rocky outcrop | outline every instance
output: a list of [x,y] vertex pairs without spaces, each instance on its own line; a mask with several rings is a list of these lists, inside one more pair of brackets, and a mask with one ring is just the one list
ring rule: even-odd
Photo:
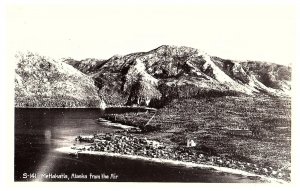
[[97,91],[97,88],[94,84],[93,79],[67,64],[60,62],[35,54],[29,52],[24,54],[20,53],[16,55],[15,82],[15,106],[18,107],[99,107],[100,101]]

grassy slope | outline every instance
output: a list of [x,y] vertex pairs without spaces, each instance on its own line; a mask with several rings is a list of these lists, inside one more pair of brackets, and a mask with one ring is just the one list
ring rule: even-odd
[[[290,128],[290,117],[291,113],[290,99],[286,98],[256,97],[235,97],[227,96],[225,97],[196,99],[174,100],[167,106],[159,110],[156,115],[146,128],[158,129],[157,131],[149,132],[142,135],[149,138],[158,140],[171,145],[181,147],[185,145],[187,136],[193,138],[197,143],[197,149],[212,155],[219,155],[243,161],[252,162],[264,166],[272,166],[279,168],[286,166],[290,166],[291,135]],[[113,115],[117,121],[132,125],[141,126],[146,124],[153,114],[147,113],[129,113]],[[259,138],[252,136],[249,130],[254,127],[261,127]],[[289,127],[282,129],[276,127]]]

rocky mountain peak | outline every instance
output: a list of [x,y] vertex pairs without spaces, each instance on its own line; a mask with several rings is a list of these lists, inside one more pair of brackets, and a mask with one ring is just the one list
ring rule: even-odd
[[[68,90],[65,94],[71,96],[85,99],[89,97],[97,98],[98,96],[110,105],[139,104],[151,104],[151,102],[166,102],[166,100],[181,98],[200,98],[204,96],[244,95],[253,96],[264,94],[275,96],[289,96],[291,88],[291,67],[284,66],[276,64],[256,61],[238,61],[211,56],[206,53],[194,48],[183,46],[177,46],[163,45],[155,49],[145,52],[132,53],[124,56],[115,55],[106,60],[102,60],[91,58],[78,61],[70,58],[65,59],[61,62],[30,54],[24,55],[17,60],[18,65],[16,71],[16,87],[18,96],[23,95],[31,95],[31,91],[38,87],[42,90],[41,93],[51,97],[53,91],[52,86],[56,80],[60,83],[66,83],[64,91]],[[45,81],[45,84],[37,85],[38,80]],[[32,89],[25,89],[26,86]],[[88,86],[89,91],[85,91]],[[84,91],[80,91],[83,87]],[[32,95],[36,95],[33,91]]]
[[[98,68],[93,71],[93,78],[100,84],[99,88],[104,97],[118,97],[124,105],[129,100],[139,100],[137,99],[132,99],[133,92],[140,92],[138,96],[148,98],[150,97],[169,96],[177,97],[188,96],[196,97],[200,95],[202,96],[208,92],[218,92],[217,95],[240,94],[255,95],[260,93],[281,96],[285,96],[289,95],[290,68],[274,64],[245,61],[246,62],[237,61],[211,56],[204,52],[194,48],[182,46],[163,45],[147,52],[139,52],[121,56],[115,56],[103,62]],[[137,82],[145,87],[150,87],[154,93],[147,95],[147,91],[137,91],[136,88],[142,86],[136,86],[132,88]],[[285,75],[285,78],[280,78],[278,73]],[[115,90],[109,92],[108,86]],[[172,90],[174,95],[166,92]]]

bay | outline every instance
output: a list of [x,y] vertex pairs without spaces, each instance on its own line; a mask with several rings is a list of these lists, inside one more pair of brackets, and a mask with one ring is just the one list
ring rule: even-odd
[[89,182],[93,181],[144,182],[248,182],[261,182],[258,179],[239,175],[220,172],[211,169],[191,168],[138,160],[133,160],[122,158],[102,156],[81,155],[75,157],[62,153],[56,151],[57,148],[75,145],[75,137],[79,135],[88,135],[96,133],[112,133],[119,130],[117,128],[97,123],[97,119],[101,116],[102,111],[98,109],[82,108],[73,109],[53,108],[15,108],[15,140],[14,175],[15,181],[76,181]]

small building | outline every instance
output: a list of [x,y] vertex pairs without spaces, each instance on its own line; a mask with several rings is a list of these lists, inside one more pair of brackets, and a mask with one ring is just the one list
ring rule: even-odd
[[107,106],[106,107],[106,103],[102,100],[101,99],[99,106],[99,107],[101,110],[105,110]]
[[187,139],[187,147],[195,147],[196,145],[195,141],[191,139]]

